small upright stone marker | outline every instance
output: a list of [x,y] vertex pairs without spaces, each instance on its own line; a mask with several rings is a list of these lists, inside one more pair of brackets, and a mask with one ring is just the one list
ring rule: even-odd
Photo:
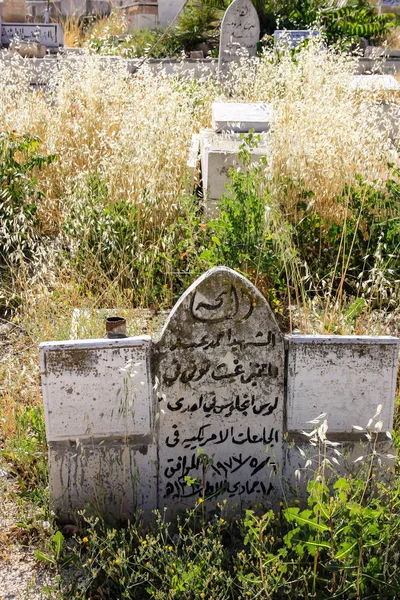
[[226,69],[230,62],[239,60],[240,55],[243,51],[247,52],[250,57],[256,55],[256,47],[260,34],[260,25],[257,12],[251,0],[233,0],[224,15],[221,26],[218,69],[220,71]]
[[[167,321],[155,352],[155,383],[159,404],[159,434],[158,445],[159,467],[158,508],[168,507],[173,509],[192,507],[205,490],[206,497],[228,498],[232,506],[261,501],[274,491],[277,481],[272,475],[282,459],[282,449],[284,386],[284,349],[283,338],[267,302],[252,284],[242,276],[225,267],[218,267],[209,271],[194,283],[179,300]],[[201,453],[205,453],[210,461],[204,478]]]

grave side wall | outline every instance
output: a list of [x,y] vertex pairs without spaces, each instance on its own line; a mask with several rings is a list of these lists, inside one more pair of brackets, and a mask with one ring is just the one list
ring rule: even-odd
[[136,511],[142,511],[148,518],[155,507],[157,478],[155,437],[153,423],[154,408],[149,365],[151,341],[148,336],[113,340],[84,340],[40,344],[40,354],[46,429],[49,446],[49,475],[52,505],[61,522],[73,521],[78,511],[91,504],[91,511],[101,513],[109,522],[124,521],[133,517]]
[[399,347],[397,338],[388,337],[348,336],[316,336],[295,335],[286,337],[288,346],[287,361],[287,431],[311,430],[313,425],[308,422],[322,413],[326,413],[330,432],[352,434],[354,425],[364,427],[376,412],[378,405],[382,405],[380,419],[383,423],[383,430],[391,430],[393,423],[393,415]]

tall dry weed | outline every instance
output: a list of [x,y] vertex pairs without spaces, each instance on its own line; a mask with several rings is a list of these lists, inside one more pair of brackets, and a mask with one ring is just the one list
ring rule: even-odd
[[343,214],[335,199],[348,185],[353,185],[356,174],[383,190],[389,174],[387,163],[397,159],[396,143],[391,123],[399,120],[400,112],[398,104],[400,94],[396,94],[390,107],[378,90],[356,92],[351,84],[357,69],[357,58],[337,52],[334,48],[321,48],[321,40],[315,40],[293,57],[288,50],[283,49],[278,59],[274,50],[266,51],[260,62],[253,60],[250,69],[244,60],[239,70],[235,68],[234,96],[243,101],[264,101],[272,103],[274,110],[274,134],[271,146],[273,165],[273,189],[279,203],[293,213],[298,201],[305,197],[305,192],[312,192],[312,206],[326,216],[341,220]]
[[[265,52],[261,59],[241,60],[226,82],[206,74],[200,80],[191,80],[179,75],[167,76],[162,70],[153,74],[145,64],[135,76],[129,75],[124,60],[87,55],[59,60],[48,85],[31,89],[29,70],[31,63],[17,59],[0,65],[0,82],[2,93],[0,108],[0,130],[38,135],[42,141],[41,153],[57,154],[58,160],[38,174],[43,197],[38,207],[44,233],[54,237],[62,231],[67,217],[85,207],[87,200],[87,182],[94,175],[107,185],[107,204],[125,201],[135,206],[138,231],[134,256],[145,269],[151,288],[153,263],[161,252],[165,256],[164,263],[171,264],[173,237],[170,230],[179,215],[189,222],[193,204],[182,201],[187,194],[188,171],[186,164],[192,134],[211,125],[211,104],[213,100],[270,102],[274,110],[273,132],[268,137],[271,178],[268,184],[273,202],[283,214],[277,219],[276,232],[280,230],[282,217],[296,223],[298,202],[305,202],[324,217],[346,224],[346,204],[336,202],[347,186],[354,185],[356,174],[383,191],[389,175],[387,163],[397,160],[396,144],[390,122],[400,115],[398,105],[393,103],[389,114],[378,90],[365,93],[354,92],[350,84],[357,65],[355,58],[322,47],[318,39],[293,55],[287,50]],[[90,271],[96,273],[96,256],[89,259]],[[81,238],[67,240],[70,247],[79,246]],[[166,284],[172,285],[173,273],[166,273]],[[155,249],[150,256],[147,252],[149,247]]]
[[[357,174],[381,187],[388,178],[387,162],[393,159],[394,146],[390,139],[390,120],[377,93],[356,94],[349,83],[356,67],[355,59],[331,50],[321,50],[318,42],[298,52],[294,61],[289,52],[282,51],[278,58],[271,50],[265,53],[260,61],[242,61],[227,88],[206,76],[202,81],[186,81],[178,77],[168,77],[161,71],[154,75],[144,66],[138,75],[132,77],[127,72],[124,61],[90,56],[61,60],[48,88],[32,90],[24,63],[19,62],[1,68],[2,102],[0,108],[0,129],[38,135],[43,141],[43,152],[56,153],[59,161],[46,171],[44,181],[46,200],[41,214],[52,230],[60,227],[73,196],[86,177],[95,172],[107,182],[110,202],[123,199],[138,205],[149,202],[155,207],[148,224],[174,213],[186,183],[186,160],[192,134],[205,126],[210,126],[212,101],[218,99],[230,101],[266,101],[272,103],[274,110],[274,133],[270,143],[273,162],[273,188],[280,202],[292,210],[303,191],[313,191],[312,202],[319,210],[335,214],[337,207],[335,199]],[[392,120],[399,116],[396,105],[392,110]]]
[[[0,363],[0,410],[5,420],[0,428],[12,429],[12,414],[21,404],[31,405],[40,402],[37,344],[45,339],[68,339],[72,309],[76,307],[102,308],[140,304],[141,299],[132,297],[118,286],[120,272],[112,279],[102,271],[96,255],[88,256],[85,270],[71,272],[67,259],[63,264],[57,257],[61,242],[67,251],[80,246],[82,238],[56,241],[72,211],[83,210],[87,201],[87,181],[94,175],[107,184],[107,204],[126,201],[135,205],[140,228],[134,251],[150,289],[157,253],[164,254],[165,285],[170,287],[170,305],[176,299],[172,258],[177,252],[171,232],[179,215],[188,224],[193,217],[194,203],[181,201],[187,194],[187,157],[192,134],[211,125],[211,104],[213,100],[271,102],[274,110],[273,132],[269,137],[271,179],[268,184],[276,214],[273,230],[279,241],[289,279],[298,280],[300,289],[292,312],[294,319],[306,294],[306,282],[302,282],[287,217],[296,222],[296,207],[299,200],[305,201],[323,216],[345,225],[343,204],[337,204],[337,197],[358,175],[383,190],[389,175],[387,163],[397,160],[396,139],[391,139],[390,118],[379,92],[355,93],[349,84],[356,67],[355,59],[326,49],[322,51],[317,43],[300,50],[294,58],[285,50],[278,56],[267,50],[260,60],[243,61],[234,67],[234,76],[226,83],[206,74],[200,81],[150,72],[146,65],[133,77],[127,72],[124,60],[89,56],[59,59],[49,85],[32,88],[30,72],[33,64],[19,59],[0,63],[0,130],[40,136],[43,154],[57,154],[57,160],[37,174],[43,197],[37,205],[44,232],[53,238],[40,260],[0,281],[0,295],[16,296],[15,353],[2,356]],[[307,330],[318,330],[321,320],[329,320],[315,303],[304,318]],[[327,293],[325,306],[332,306],[340,321],[339,301]],[[366,333],[370,322],[377,333],[381,325],[368,317],[368,322],[351,331]],[[353,321],[340,327],[342,331],[353,328]],[[399,117],[395,103],[391,109],[393,118]]]

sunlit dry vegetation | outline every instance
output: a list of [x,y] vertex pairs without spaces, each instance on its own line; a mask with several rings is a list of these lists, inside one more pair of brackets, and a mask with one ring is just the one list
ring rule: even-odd
[[[221,81],[206,72],[202,79],[189,79],[180,74],[152,73],[146,64],[132,77],[122,63],[89,56],[62,60],[48,85],[32,88],[28,74],[20,62],[2,65],[0,118],[3,184],[0,232],[2,269],[1,296],[3,314],[23,328],[22,350],[2,365],[8,374],[2,389],[8,413],[22,401],[18,382],[28,370],[21,363],[36,362],[36,344],[45,339],[68,338],[72,308],[132,307],[169,308],[187,286],[208,267],[222,263],[243,271],[259,286],[273,304],[285,328],[338,332],[396,331],[397,284],[399,279],[398,236],[399,227],[397,134],[392,125],[398,118],[398,97],[377,91],[357,92],[350,86],[356,59],[330,49],[321,52],[320,41],[295,53],[266,51],[261,60],[245,61],[235,67],[234,76]],[[274,114],[272,131],[265,135],[268,152],[265,166],[249,167],[248,176],[236,174],[219,220],[207,224],[201,200],[192,194],[194,186],[186,166],[192,134],[211,126],[211,104],[214,100],[271,102]],[[28,403],[40,401],[36,366],[33,387],[22,384]],[[252,224],[247,203],[250,195],[263,216]],[[240,227],[231,218],[236,210]]]
[[[2,460],[22,496],[34,502],[34,514],[26,527],[41,537],[53,567],[63,555],[59,540],[38,529],[38,519],[51,519],[47,501],[46,444],[42,410],[37,345],[44,340],[70,339],[73,308],[101,309],[151,308],[160,318],[160,309],[169,309],[190,283],[207,269],[221,263],[245,273],[268,298],[283,329],[325,333],[398,333],[399,327],[400,236],[398,135],[399,99],[397,92],[355,90],[351,81],[357,65],[355,57],[322,48],[320,40],[294,52],[267,50],[260,59],[241,61],[227,77],[218,79],[206,71],[201,79],[189,79],[182,70],[171,77],[144,64],[136,74],[130,75],[122,61],[89,56],[61,59],[47,85],[32,87],[25,62],[1,63],[0,144],[0,440]],[[337,598],[358,597],[385,584],[384,599],[400,590],[396,566],[389,556],[398,552],[398,487],[375,487],[369,497],[371,474],[339,481],[332,494],[320,481],[318,467],[309,498],[310,507],[325,505],[323,530],[314,518],[294,525],[299,507],[257,517],[251,512],[241,524],[228,526],[222,517],[206,528],[191,514],[182,525],[182,543],[176,544],[165,522],[153,536],[134,527],[120,532],[88,520],[86,534],[76,539],[74,561],[89,572],[78,597],[112,597],[203,598],[209,588],[220,598],[278,598],[296,582],[299,598],[303,593],[324,598],[334,590]],[[187,164],[191,135],[211,126],[211,103],[219,101],[269,102],[273,110],[273,128],[262,137],[267,149],[265,161],[253,165],[249,151],[260,140],[252,133],[244,139],[240,157],[247,171],[232,171],[226,196],[221,200],[218,216],[210,220]],[[294,533],[319,542],[323,559],[318,564],[307,541],[300,547],[291,542]],[[359,548],[359,530],[366,534],[364,548]],[[340,577],[331,565],[340,556]],[[383,543],[388,547],[384,557],[375,552]],[[90,570],[91,561],[99,563],[97,572]]]
[[[201,258],[203,249],[209,245],[198,203],[190,194],[192,188],[186,163],[192,134],[211,125],[211,104],[213,100],[271,102],[274,112],[274,130],[266,136],[268,153],[266,170],[257,175],[268,207],[273,207],[274,223],[287,233],[281,238],[296,246],[293,228],[310,216],[324,220],[323,228],[335,223],[339,226],[358,219],[357,229],[368,227],[350,204],[354,192],[368,197],[375,213],[383,217],[387,212],[387,183],[397,180],[397,134],[392,125],[398,118],[398,97],[385,98],[381,92],[355,92],[350,83],[356,67],[355,59],[331,50],[320,51],[319,42],[296,53],[266,51],[261,60],[245,61],[234,69],[234,77],[224,82],[206,74],[199,80],[189,80],[181,75],[167,76],[161,71],[154,75],[145,64],[136,75],[130,77],[123,63],[90,57],[61,60],[59,68],[47,86],[32,89],[26,72],[19,62],[3,68],[1,78],[3,92],[0,113],[1,131],[18,136],[35,136],[40,141],[34,151],[55,159],[24,175],[38,178],[35,184],[40,193],[35,202],[35,240],[28,235],[25,244],[34,243],[35,251],[28,258],[28,263],[47,250],[46,269],[58,281],[52,262],[71,283],[84,274],[83,288],[90,289],[92,279],[97,294],[118,281],[133,305],[170,304],[188,281],[209,265]],[[301,259],[295,270],[304,269],[302,252],[298,248],[292,255]],[[22,275],[14,273],[14,285],[18,286]],[[21,206],[28,201],[23,195],[19,199]],[[332,263],[335,270],[346,267]],[[10,228],[2,235],[11,235]]]

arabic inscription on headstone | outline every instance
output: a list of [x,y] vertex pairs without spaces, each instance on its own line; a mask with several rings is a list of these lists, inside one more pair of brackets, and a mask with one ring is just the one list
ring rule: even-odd
[[233,61],[238,61],[240,56],[244,53],[253,57],[256,53],[256,47],[259,40],[260,32],[260,25],[258,15],[254,6],[250,0],[234,0],[230,5],[226,11],[221,24],[219,55],[219,61],[218,66],[219,70],[223,70]]
[[[271,495],[277,483],[274,473],[282,455],[284,372],[284,355],[283,338],[267,302],[249,281],[228,268],[218,267],[205,274],[192,285],[180,299],[168,319],[155,352],[156,377],[155,382],[159,416],[159,479],[158,508],[191,508],[203,493],[208,497],[226,498],[233,504],[261,501]],[[208,463],[204,478],[202,459],[206,456]]]

